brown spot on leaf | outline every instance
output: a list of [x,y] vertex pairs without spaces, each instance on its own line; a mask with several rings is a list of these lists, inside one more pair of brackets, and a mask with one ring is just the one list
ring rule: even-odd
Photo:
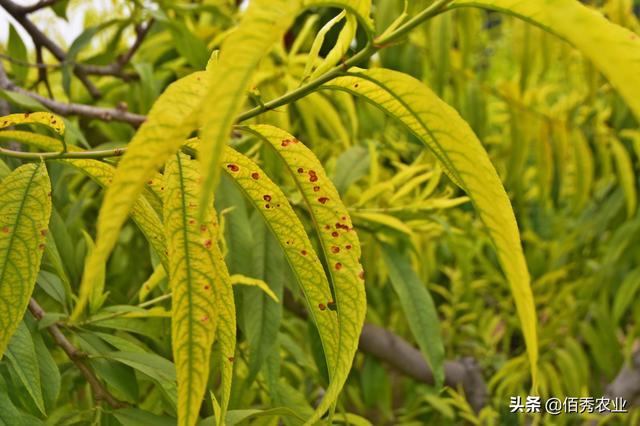
[[327,197],[319,197],[318,200],[321,204],[324,204],[329,201],[329,198]]
[[201,224],[200,226],[200,230],[201,232],[205,232],[207,230],[207,226],[205,224]]
[[48,230],[46,229],[42,229],[40,232],[40,234],[42,237],[46,237],[46,236],[48,232]]
[[318,192],[320,189],[320,187],[318,186],[314,186],[313,188],[314,192]]
[[229,357],[227,358],[229,362],[234,362],[235,358],[233,357]]
[[318,306],[318,308],[322,311],[326,310],[326,305],[322,303],[321,302]]
[[260,178],[260,174],[257,172],[253,172],[251,175],[251,176],[254,180],[258,180]]
[[297,172],[300,173],[304,173],[304,169],[301,167],[297,169]]
[[208,239],[206,240],[205,240],[203,244],[206,249],[210,249],[212,246],[212,240]]
[[363,279],[364,281],[365,275],[364,271],[360,271],[360,274],[359,272],[358,276],[362,281]]
[[264,200],[268,202],[271,201],[272,197],[270,195],[266,194],[263,197]]
[[45,245],[45,244],[39,244],[38,249],[42,251],[43,249],[44,251]]
[[233,172],[237,172],[239,169],[238,165],[231,163],[229,164],[227,164],[227,168],[231,171]]
[[338,237],[339,235],[340,234],[336,231],[334,231],[330,234],[334,237]]
[[350,250],[352,247],[352,245],[350,244],[348,244],[344,247],[348,250]]
[[305,256],[307,255],[307,251],[303,249],[302,251],[301,249],[301,255]]
[[10,232],[10,228],[8,226],[4,226],[2,229],[2,232],[6,234]]
[[342,264],[339,262],[338,261],[335,265],[335,269],[337,270],[341,270],[342,268]]
[[201,322],[207,322],[209,319],[208,315],[204,315],[200,318]]
[[338,253],[340,252],[340,248],[337,246],[333,246],[332,245],[331,250],[334,253]]

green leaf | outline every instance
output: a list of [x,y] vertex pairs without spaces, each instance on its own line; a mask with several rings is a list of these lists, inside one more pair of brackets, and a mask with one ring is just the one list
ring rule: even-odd
[[[215,62],[209,67],[207,77],[210,89],[203,102],[199,117],[201,139],[207,142],[201,144],[199,151],[203,177],[203,189],[201,194],[200,209],[206,206],[217,183],[220,171],[218,167],[223,150],[235,119],[243,105],[252,81],[252,77],[261,59],[269,53],[274,44],[281,41],[299,10],[299,2],[288,0],[253,0],[237,28],[226,38],[221,47],[219,60]],[[204,212],[200,211],[201,218]]]
[[184,57],[191,67],[197,70],[203,70],[207,64],[209,57],[209,53],[206,44],[192,32],[187,27],[184,23],[174,20],[165,21],[168,25],[172,36],[173,42],[180,56]]
[[[165,195],[164,206],[165,232],[169,254],[169,280],[172,291],[172,344],[178,380],[178,421],[180,425],[193,425],[197,422],[199,410],[205,393],[209,370],[209,359],[218,321],[219,312],[229,304],[233,307],[233,295],[228,299],[230,288],[229,276],[217,243],[218,226],[215,222],[212,206],[208,208],[205,221],[201,222],[196,219],[197,211],[199,174],[197,162],[180,153],[165,166]],[[233,339],[235,343],[235,312],[233,318]],[[226,297],[221,296],[225,287],[229,289]],[[231,327],[227,319],[224,328]],[[226,357],[233,358],[233,353],[229,353]]]
[[11,400],[9,394],[5,380],[1,374],[0,376],[0,426],[26,426],[19,411]]
[[23,64],[28,62],[28,56],[26,47],[20,36],[13,25],[9,23],[9,36],[7,44],[7,54],[17,62],[11,62],[11,68],[13,75],[13,79],[16,84],[21,85],[27,76],[28,72],[28,67]]
[[607,20],[601,13],[574,0],[527,0],[455,0],[450,7],[452,8],[470,6],[494,10],[518,17],[560,37],[570,43],[592,62],[609,81],[631,108],[637,118],[640,119],[640,85],[631,83],[640,75],[640,37],[631,31]]
[[331,314],[332,310],[337,310],[339,334],[336,370],[330,373],[331,382],[323,398],[308,423],[313,425],[334,404],[348,376],[357,348],[366,310],[366,301],[364,285],[364,274],[360,260],[360,245],[347,210],[340,199],[337,191],[325,172],[319,161],[311,151],[293,136],[282,130],[271,126],[259,125],[245,128],[269,143],[283,161],[296,182],[312,217],[322,248],[335,298],[316,308]]
[[6,355],[10,362],[17,376],[25,387],[38,409],[42,414],[46,413],[42,391],[40,376],[40,370],[34,342],[26,325],[21,321],[18,326],[14,335],[11,340],[7,349]]
[[446,104],[421,82],[405,74],[385,69],[373,69],[360,72],[356,70],[351,75],[338,78],[328,83],[328,87],[343,90],[365,99],[402,123],[427,147],[431,150],[443,165],[449,177],[468,194],[495,245],[500,263],[506,275],[513,295],[523,331],[530,363],[532,377],[535,387],[537,375],[538,344],[537,340],[535,307],[530,286],[530,279],[521,244],[519,231],[510,202],[501,181],[484,148],[468,125],[453,108]]
[[150,425],[161,426],[174,426],[177,424],[176,420],[165,416],[161,416],[136,408],[123,408],[113,412],[114,417],[124,426],[146,426]]
[[36,351],[40,375],[40,380],[42,388],[44,406],[49,414],[56,408],[56,404],[61,388],[61,376],[57,365],[45,343],[40,332],[37,331],[32,334],[34,346]]
[[622,143],[617,138],[613,137],[610,140],[613,157],[615,161],[619,181],[625,195],[627,211],[627,217],[632,218],[635,214],[637,207],[636,176],[635,175],[632,161],[627,151]]
[[51,187],[45,164],[40,163],[24,165],[16,169],[0,183],[0,357],[4,352],[7,344],[25,312],[29,299],[34,288],[44,249],[49,219],[51,212]]
[[436,388],[440,388],[444,382],[444,349],[437,312],[430,294],[412,268],[410,260],[399,252],[396,247],[383,243],[382,248],[383,258],[394,290],[398,297],[411,331],[434,374]]

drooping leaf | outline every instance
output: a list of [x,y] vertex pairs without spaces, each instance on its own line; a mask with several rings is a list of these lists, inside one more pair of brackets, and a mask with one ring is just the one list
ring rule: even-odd
[[20,321],[19,325],[9,344],[6,354],[17,376],[26,389],[38,409],[42,414],[46,414],[40,377],[40,370],[38,360],[34,343],[28,328],[24,322]]
[[207,215],[203,223],[197,220],[198,185],[199,175],[196,162],[183,154],[179,153],[165,166],[165,195],[164,206],[165,232],[169,254],[169,281],[172,292],[172,344],[178,383],[178,424],[187,426],[196,424],[201,404],[205,393],[209,369],[209,360],[218,322],[219,309],[224,309],[221,305],[228,301],[221,298],[221,288],[229,285],[227,271],[217,244],[216,230],[213,218],[212,205],[206,210]]
[[618,177],[621,186],[625,194],[627,213],[627,217],[630,218],[635,214],[637,207],[636,176],[634,172],[633,164],[629,154],[622,143],[616,138],[611,138],[610,141],[614,160],[615,160]]
[[[111,184],[106,191],[97,224],[96,248],[86,262],[83,278],[83,284],[92,282],[99,268],[107,259],[117,240],[119,232],[127,217],[130,210],[138,199],[145,185],[178,149],[195,126],[193,114],[198,105],[198,101],[207,88],[204,72],[196,72],[170,85],[155,103],[145,121],[128,145],[128,150],[119,163]],[[82,308],[76,308],[72,315],[72,319],[76,320],[82,312]]]
[[516,305],[526,343],[534,386],[537,378],[538,345],[537,341],[535,308],[530,285],[530,279],[521,244],[519,231],[510,202],[501,181],[484,148],[468,125],[453,108],[446,104],[421,82],[405,74],[385,69],[372,69],[365,71],[354,70],[352,75],[340,77],[328,83],[328,87],[346,91],[363,98],[381,109],[402,123],[429,148],[443,165],[449,177],[468,194],[494,243],[500,263],[508,280]]
[[314,424],[334,404],[345,382],[354,358],[364,320],[366,309],[366,300],[364,286],[364,274],[360,260],[360,245],[347,210],[344,206],[333,184],[327,176],[320,162],[310,150],[294,137],[286,132],[271,126],[259,125],[245,128],[270,143],[291,172],[310,212],[321,244],[335,298],[318,307],[320,310],[337,311],[339,334],[336,371],[331,375],[331,381],[322,401],[318,406],[308,424]]
[[207,76],[211,89],[205,97],[199,116],[201,126],[200,135],[203,142],[199,149],[203,178],[203,188],[200,207],[207,205],[218,179],[220,158],[235,119],[242,107],[254,73],[260,60],[270,51],[274,44],[281,40],[300,9],[299,1],[285,0],[253,0],[238,26],[222,44],[219,59],[208,70]]
[[10,339],[25,311],[35,284],[45,246],[45,242],[51,210],[51,186],[45,165],[41,163],[33,164],[24,165],[16,169],[0,183],[0,357],[3,353]]
[[30,113],[11,114],[6,116],[0,117],[0,129],[21,124],[41,124],[49,127],[57,133],[63,135],[65,130],[65,125],[62,118],[54,114],[47,112],[36,112]]
[[309,314],[317,327],[323,347],[330,375],[337,368],[338,332],[337,320],[328,309],[320,310],[320,305],[325,307],[332,296],[327,278],[319,259],[299,219],[291,207],[286,196],[282,191],[256,163],[229,147],[225,147],[223,153],[223,170],[239,188],[262,216],[282,249],[304,295]]
[[442,386],[444,379],[444,348],[441,336],[437,312],[430,294],[413,270],[409,259],[404,256],[393,246],[383,244],[382,249],[383,258],[393,287],[397,295],[412,333],[425,357],[430,365],[434,375],[436,388]]
[[629,84],[640,76],[640,37],[631,31],[607,20],[601,13],[574,0],[527,0],[455,0],[449,7],[453,8],[470,6],[494,10],[518,17],[556,35],[572,44],[601,71],[631,108],[637,118],[640,118],[640,84]]

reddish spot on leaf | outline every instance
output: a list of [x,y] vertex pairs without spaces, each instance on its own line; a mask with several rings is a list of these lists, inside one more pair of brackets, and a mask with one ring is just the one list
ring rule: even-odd
[[329,225],[325,225],[325,227],[323,227],[327,230],[330,230],[331,228],[331,226]]
[[318,201],[322,204],[324,204],[329,201],[329,198],[327,197],[322,197],[318,198]]
[[45,244],[39,244],[38,249],[40,250],[44,250],[45,246]]
[[191,218],[193,219],[189,219],[188,223],[192,225],[195,223],[195,219]]
[[269,195],[267,194],[263,196],[263,199],[268,202],[271,201],[272,197]]
[[208,291],[210,288],[210,286],[208,285],[204,285],[203,287],[205,291]]
[[362,280],[364,280],[365,276],[365,275],[364,271],[361,271],[358,275],[358,277]]
[[335,269],[338,270],[342,269],[342,264],[339,262],[338,261],[335,265]]
[[301,167],[297,169],[297,172],[300,173],[304,173],[304,169]]
[[24,113],[24,117],[27,118],[30,116],[30,113]]
[[354,88],[358,88],[359,86],[358,82],[357,84],[356,82],[354,85]]
[[149,184],[147,185],[152,185],[153,183],[152,179],[151,181],[150,179],[147,183]]
[[347,217],[346,216],[342,216],[341,219],[342,221],[346,221],[347,219]]
[[308,175],[309,173],[309,178],[310,182],[316,182],[318,179],[316,172],[312,170],[309,170]]
[[340,248],[337,246],[333,246],[332,245],[331,250],[334,253],[338,253],[340,252]]
[[318,306],[318,308],[322,311],[326,310],[326,305],[325,305],[322,303],[321,302]]
[[265,208],[268,209],[270,209],[271,205],[270,207],[270,204],[265,204]]
[[209,238],[208,240],[205,240],[203,244],[206,249],[210,249],[212,246],[212,242]]
[[283,141],[282,139],[281,145],[282,147],[286,147],[290,144],[294,142],[293,141],[289,139],[284,139]]
[[350,250],[352,247],[352,245],[348,244],[344,247],[348,250]]
[[334,237],[338,237],[339,235],[340,234],[336,231],[334,231],[330,234]]
[[40,232],[40,234],[42,237],[46,237],[46,236],[48,232],[48,230],[46,229],[42,229]]
[[2,232],[6,234],[10,232],[10,228],[8,226],[4,226],[2,229]]
[[314,186],[313,188],[314,192],[318,192],[320,189],[320,187],[318,186]]
[[52,197],[52,193],[50,192],[49,191],[47,195],[50,199]]
[[227,168],[231,171],[233,172],[237,172],[239,169],[238,165],[231,163],[229,164],[227,164]]
[[260,176],[258,172],[253,172],[251,175],[251,176],[254,180],[258,180]]
[[207,322],[209,319],[210,318],[206,315],[203,316],[199,319],[203,322]]
[[305,256],[307,255],[307,251],[303,249],[302,251],[301,249],[301,253],[304,257]]

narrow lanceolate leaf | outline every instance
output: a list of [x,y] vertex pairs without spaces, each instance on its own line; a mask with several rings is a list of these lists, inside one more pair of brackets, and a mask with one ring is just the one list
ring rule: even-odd
[[54,114],[47,112],[35,112],[33,113],[25,113],[13,114],[1,117],[0,118],[0,129],[21,124],[41,124],[49,127],[60,135],[64,134],[65,127],[63,119]]
[[437,312],[430,294],[412,268],[410,259],[398,251],[392,246],[384,244],[382,248],[383,257],[392,286],[397,295],[412,333],[422,352],[428,361],[434,374],[436,387],[442,386],[444,379],[444,348],[441,336]]
[[172,345],[178,384],[178,425],[193,425],[197,422],[199,410],[205,393],[209,370],[209,361],[218,319],[216,305],[221,303],[219,288],[229,283],[223,283],[225,269],[222,258],[216,243],[216,230],[214,226],[212,208],[207,209],[207,219],[202,222],[196,221],[199,179],[195,162],[181,153],[170,159],[165,168],[165,195],[164,206],[165,232],[169,256],[169,280],[172,293]]
[[[192,74],[170,85],[158,99],[152,108],[145,123],[139,129],[128,146],[128,150],[119,163],[111,184],[107,189],[97,222],[96,248],[86,262],[83,278],[83,286],[96,280],[94,276],[107,259],[117,240],[119,232],[131,209],[142,192],[145,185],[177,150],[195,127],[193,119],[200,98],[207,88],[204,72]],[[71,318],[77,319],[85,307],[78,304],[74,309]]]
[[304,8],[319,7],[340,7],[355,14],[362,25],[363,28],[370,37],[374,32],[373,20],[370,17],[372,0],[303,0]]
[[46,414],[42,389],[42,384],[40,378],[40,370],[34,342],[28,328],[24,322],[20,321],[17,329],[10,341],[6,354],[16,375],[25,388],[35,404],[42,414]]
[[336,400],[346,380],[354,358],[366,311],[366,301],[364,285],[364,274],[360,261],[360,245],[347,210],[340,199],[338,193],[333,184],[326,175],[321,164],[312,152],[294,137],[282,130],[271,126],[261,125],[246,128],[266,141],[276,150],[292,174],[304,198],[311,215],[319,237],[334,293],[336,299],[314,308],[320,310],[337,311],[339,332],[337,363],[332,379],[323,399],[308,422],[313,425],[327,411]]
[[600,70],[630,106],[637,118],[640,118],[640,85],[628,83],[636,80],[640,74],[640,38],[633,32],[609,21],[599,12],[574,0],[455,0],[451,7],[471,6],[495,10],[518,17],[558,36],[572,44]]
[[243,105],[251,83],[251,79],[261,59],[270,51],[274,44],[281,40],[294,19],[301,6],[300,2],[295,0],[253,0],[239,25],[222,44],[219,59],[207,72],[211,89],[206,95],[199,118],[202,126],[200,133],[202,140],[207,142],[201,144],[199,157],[201,161],[204,179],[201,201],[201,206],[207,205],[218,177],[220,157],[235,119]]
[[24,314],[36,281],[44,248],[51,208],[51,187],[45,164],[41,163],[24,165],[16,169],[0,183],[0,358],[4,352],[10,339]]
[[260,213],[281,247],[304,295],[309,314],[317,326],[324,351],[330,376],[337,368],[338,334],[337,318],[326,308],[332,296],[328,281],[321,263],[299,219],[293,210],[286,196],[276,184],[250,159],[227,146],[223,152],[223,169]]
[[537,346],[535,309],[528,271],[521,244],[519,231],[509,199],[486,151],[469,126],[454,109],[445,103],[421,82],[405,74],[385,69],[372,69],[336,79],[328,83],[329,87],[344,90],[367,100],[401,122],[425,144],[443,164],[447,173],[454,182],[467,192],[495,245],[500,263],[510,284],[521,323],[531,366],[532,378],[536,382],[538,350]]
[[[151,207],[151,200],[157,196],[149,191],[140,196],[133,206],[131,213],[132,218],[151,245],[165,267],[167,266],[165,241],[161,222],[155,209]],[[68,164],[81,171],[98,184],[105,188],[112,183],[116,168],[109,164],[97,160],[87,159],[59,159],[63,163]],[[59,141],[44,135],[23,131],[16,130],[0,132],[0,139],[19,141],[40,150],[49,152],[58,149]],[[74,145],[68,145],[66,149],[70,152],[79,152],[84,150]],[[160,183],[159,187],[164,186]]]

